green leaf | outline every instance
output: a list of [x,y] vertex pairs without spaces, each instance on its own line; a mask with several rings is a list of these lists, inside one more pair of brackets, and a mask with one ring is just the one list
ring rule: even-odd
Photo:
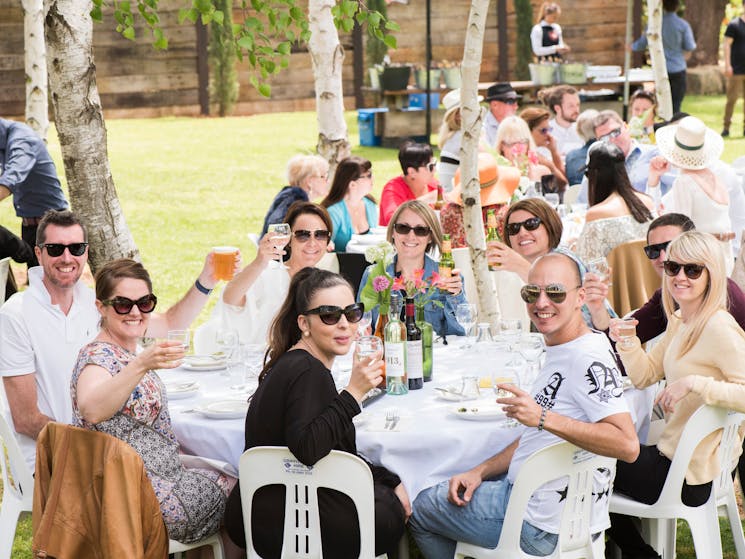
[[347,33],[351,32],[354,26],[354,21],[351,19],[346,19],[341,22],[341,24],[342,30]]
[[250,85],[251,84],[254,88],[258,89],[259,85],[258,79],[257,79],[255,75],[251,75],[249,78]]
[[386,35],[383,40],[386,45],[387,46],[392,49],[396,49],[397,47],[397,40],[395,36],[391,35]]
[[202,24],[207,25],[212,21],[212,14],[206,13],[202,13],[201,18]]
[[392,31],[400,31],[400,26],[396,23],[392,21],[388,20],[385,24],[385,29]]
[[299,7],[295,6],[293,6],[290,10],[290,15],[294,20],[298,21],[302,21],[306,19],[305,14]]
[[157,39],[153,44],[154,47],[159,50],[166,50],[168,47],[168,42],[167,38],[163,37]]
[[102,11],[101,7],[98,5],[93,7],[90,13],[91,19],[96,22],[100,22],[99,23],[103,21]]
[[135,31],[133,27],[131,26],[127,26],[122,32],[122,36],[130,40],[134,40],[135,38]]
[[373,13],[368,14],[368,25],[375,28],[379,27],[381,20],[381,14],[377,12],[373,12]]
[[130,2],[128,1],[121,1],[118,6],[121,11],[126,12],[131,12]]
[[276,72],[276,63],[272,60],[266,60],[264,64],[264,68],[265,68],[267,72],[271,74]]
[[289,55],[291,51],[291,45],[289,42],[285,41],[286,42],[282,42],[277,45],[277,52],[281,54],[282,55]]
[[249,51],[253,50],[254,46],[254,38],[250,35],[244,35],[238,39],[237,43],[239,47]]
[[259,86],[258,90],[261,95],[267,98],[271,96],[271,87],[269,84],[265,83],[261,83]]
[[368,13],[364,11],[358,11],[355,17],[357,21],[360,25],[364,24],[368,17]]
[[224,14],[221,10],[216,10],[212,15],[214,21],[219,25],[223,25],[224,19]]

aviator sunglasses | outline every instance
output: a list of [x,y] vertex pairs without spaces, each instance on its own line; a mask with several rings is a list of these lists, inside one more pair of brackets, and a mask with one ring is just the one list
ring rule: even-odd
[[662,250],[666,250],[668,245],[669,245],[670,241],[666,242],[648,245],[644,247],[644,251],[649,260],[653,260],[657,259],[660,255]]
[[425,237],[430,234],[431,230],[428,226],[411,226],[407,224],[403,223],[395,223],[394,226],[394,231],[401,235],[407,235],[413,230],[415,235],[418,237]]
[[666,274],[671,277],[677,276],[682,268],[686,277],[693,280],[698,279],[701,275],[706,266],[698,264],[683,264],[669,260],[663,261],[663,267]]
[[364,313],[364,303],[354,303],[342,309],[340,306],[324,305],[306,311],[301,314],[317,314],[323,323],[329,325],[334,325],[338,323],[343,314],[349,323],[356,323],[360,321]]
[[148,294],[135,301],[125,297],[114,297],[114,298],[101,301],[101,303],[107,306],[111,306],[117,314],[124,315],[129,314],[134,306],[137,306],[140,312],[147,314],[153,312],[157,303],[157,297],[153,294]]
[[46,248],[48,255],[52,257],[57,257],[61,256],[66,248],[67,248],[72,256],[82,256],[87,248],[88,244],[87,242],[81,242],[77,243],[66,244],[52,243],[38,244],[39,249]]
[[577,286],[570,290],[567,290],[562,284],[550,284],[545,287],[541,287],[534,284],[527,284],[521,288],[520,294],[523,301],[529,304],[535,303],[540,296],[541,291],[545,292],[547,297],[553,302],[558,304],[564,302],[567,296],[568,291],[572,291],[578,289],[583,286]]
[[331,236],[330,231],[318,229],[313,231],[307,230],[297,230],[293,232],[293,234],[297,240],[303,243],[309,241],[312,235],[318,241],[328,242]]
[[537,229],[542,223],[541,219],[537,217],[533,217],[521,222],[515,222],[507,224],[505,228],[507,232],[510,236],[514,236],[518,234],[522,226],[528,231],[533,231]]
[[622,127],[619,127],[597,138],[598,141],[608,141],[612,139],[614,139],[620,136],[622,131]]

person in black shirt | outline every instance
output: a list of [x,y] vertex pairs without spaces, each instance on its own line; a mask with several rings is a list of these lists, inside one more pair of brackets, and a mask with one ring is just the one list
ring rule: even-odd
[[[330,372],[335,356],[346,354],[356,335],[356,324],[362,316],[365,307],[355,302],[353,290],[347,281],[337,274],[313,268],[304,268],[293,277],[288,294],[272,325],[270,332],[269,357],[259,377],[259,386],[250,403],[245,426],[245,449],[265,445],[286,446],[304,464],[311,466],[334,449],[356,454],[355,429],[351,419],[361,411],[360,403],[365,394],[382,381],[382,361],[373,357],[355,361],[348,386],[338,393]],[[375,504],[375,554],[389,553],[396,548],[411,510],[408,496],[398,476],[379,466],[370,466],[374,482]],[[359,554],[358,520],[353,503],[347,496],[333,490],[320,490],[319,497],[323,557],[345,559]],[[258,554],[266,559],[280,557],[284,518],[284,487],[274,485],[260,488],[253,500],[252,529],[254,546]],[[239,487],[238,483],[230,495],[225,516],[225,525],[231,539],[241,547],[246,547]]]
[[727,99],[725,109],[723,130],[721,134],[724,138],[728,136],[735,103],[740,94],[745,100],[745,12],[728,23],[724,36],[724,51],[725,73],[727,77]]

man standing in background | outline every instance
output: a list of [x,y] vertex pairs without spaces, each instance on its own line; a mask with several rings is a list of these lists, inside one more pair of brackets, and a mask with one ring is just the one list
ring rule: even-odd
[[[47,210],[66,210],[69,206],[60,185],[55,166],[43,140],[29,127],[23,123],[0,119],[0,201],[13,195],[13,203],[16,214],[22,221],[21,238],[32,247],[36,246],[36,233],[39,221]],[[29,267],[38,266],[37,257],[33,254],[28,263]]]
[[[663,0],[662,39],[664,53],[671,90],[673,113],[680,112],[682,103],[686,90],[686,63],[696,46],[692,30],[688,22],[676,14],[680,0]],[[634,52],[645,50],[648,45],[646,32],[630,46]]]
[[[727,80],[727,99],[725,109],[722,137],[730,136],[730,127],[734,108],[738,95],[742,94],[745,103],[745,12],[738,17],[729,22],[725,31],[723,49],[724,53],[725,73]],[[745,134],[745,125],[742,133]],[[745,6],[745,0],[742,5]]]

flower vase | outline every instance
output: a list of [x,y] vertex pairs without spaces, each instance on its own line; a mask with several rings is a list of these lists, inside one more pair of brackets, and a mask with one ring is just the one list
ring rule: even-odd
[[433,328],[431,324],[425,321],[424,316],[424,306],[419,306],[416,310],[416,325],[422,330],[423,358],[423,378],[425,382],[432,381],[433,363]]
[[[389,321],[388,314],[381,313],[378,317],[375,330],[373,335],[379,338],[383,343],[383,347],[385,347],[385,327]],[[385,359],[383,359],[382,380],[378,387],[386,391],[386,380]]]

